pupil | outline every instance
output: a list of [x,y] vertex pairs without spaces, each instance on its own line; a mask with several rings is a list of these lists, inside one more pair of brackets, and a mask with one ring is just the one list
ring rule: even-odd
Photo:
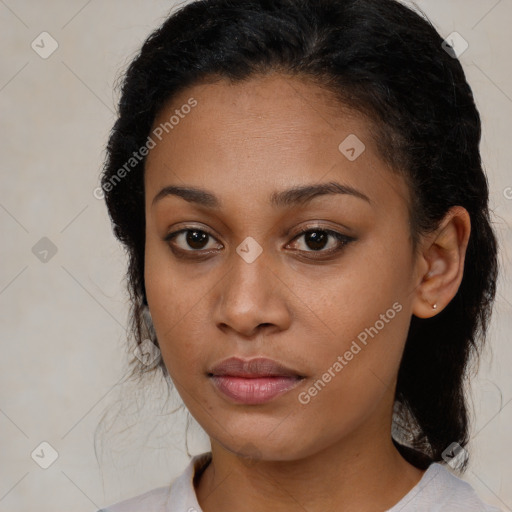
[[[193,230],[188,232],[186,239],[190,247],[197,249],[201,249],[208,236],[208,234],[197,230]],[[198,244],[198,246],[195,245]]]
[[[325,247],[325,243],[327,238],[325,233],[323,232],[319,232],[313,231],[306,235],[306,242],[311,249],[321,249]],[[312,241],[312,245],[311,247],[311,243]]]

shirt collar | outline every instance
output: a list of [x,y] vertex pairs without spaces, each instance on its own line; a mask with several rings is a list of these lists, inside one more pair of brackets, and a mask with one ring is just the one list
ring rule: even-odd
[[193,457],[184,471],[173,483],[170,490],[167,508],[167,512],[202,512],[197,499],[193,482],[195,475],[200,471],[202,471],[211,460],[212,452],[205,452]]

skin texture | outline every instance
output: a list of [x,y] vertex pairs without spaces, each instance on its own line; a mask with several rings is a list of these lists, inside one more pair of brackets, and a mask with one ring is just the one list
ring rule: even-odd
[[[460,284],[470,227],[469,214],[461,207],[452,208],[435,233],[422,238],[418,258],[413,258],[407,207],[410,194],[403,180],[384,164],[369,133],[369,121],[335,102],[327,92],[305,80],[275,74],[232,85],[225,80],[189,87],[165,105],[154,122],[156,128],[192,97],[198,104],[158,141],[147,157],[145,179],[146,215],[145,282],[149,306],[165,364],[186,407],[210,437],[213,459],[195,486],[198,500],[204,512],[323,510],[382,512],[395,504],[420,480],[423,472],[406,462],[392,444],[390,431],[396,378],[412,314],[426,319],[440,312],[454,296]],[[246,358],[267,356],[307,377],[296,388],[263,405],[234,404],[215,389],[206,373],[215,363],[234,355]],[[297,186],[330,182],[346,184],[367,195],[370,202],[351,195],[321,195],[306,203],[276,208],[269,203],[271,193]],[[402,307],[307,405],[297,400],[347,351],[360,332],[374,325],[396,302]],[[219,209],[204,207],[170,194],[152,204],[157,193],[168,185],[200,187],[214,193],[222,203]],[[332,236],[318,251],[307,235],[299,235],[300,228],[330,229],[355,239],[335,254],[324,255],[339,244]],[[185,228],[202,230],[212,235],[202,245],[190,246],[183,234],[171,241],[165,241],[166,234]],[[352,162],[337,147],[351,133],[365,143],[365,150]],[[250,235],[262,247],[262,254],[249,264],[235,250]],[[171,247],[196,257],[198,250],[211,255],[195,259],[178,258]]]

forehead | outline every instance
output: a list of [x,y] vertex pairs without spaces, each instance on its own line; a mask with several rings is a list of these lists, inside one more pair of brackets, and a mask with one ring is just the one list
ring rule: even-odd
[[370,135],[371,124],[364,116],[340,104],[330,92],[311,82],[297,78],[276,74],[235,83],[222,80],[211,83],[198,84],[183,91],[164,106],[155,119],[152,132],[159,129],[161,141],[153,136],[156,144],[147,157],[145,180],[146,191],[153,196],[164,186],[184,183],[219,191],[219,195],[228,199],[250,194],[251,199],[266,200],[272,192],[292,186],[331,181],[343,182],[360,190],[368,196],[394,193],[399,201],[407,198],[406,186],[393,174],[378,154],[374,140]]

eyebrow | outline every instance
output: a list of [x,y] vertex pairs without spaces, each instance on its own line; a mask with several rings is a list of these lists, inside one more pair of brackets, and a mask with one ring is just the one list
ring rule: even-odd
[[[289,207],[304,204],[319,196],[340,194],[349,195],[362,199],[371,204],[371,200],[363,193],[353,187],[335,182],[329,182],[321,184],[298,186],[282,191],[272,193],[270,197],[270,205],[276,208]],[[178,196],[191,203],[195,203],[211,209],[221,209],[222,203],[216,195],[209,191],[195,187],[189,186],[166,186],[157,193],[152,202],[153,207],[157,201],[169,196]]]

